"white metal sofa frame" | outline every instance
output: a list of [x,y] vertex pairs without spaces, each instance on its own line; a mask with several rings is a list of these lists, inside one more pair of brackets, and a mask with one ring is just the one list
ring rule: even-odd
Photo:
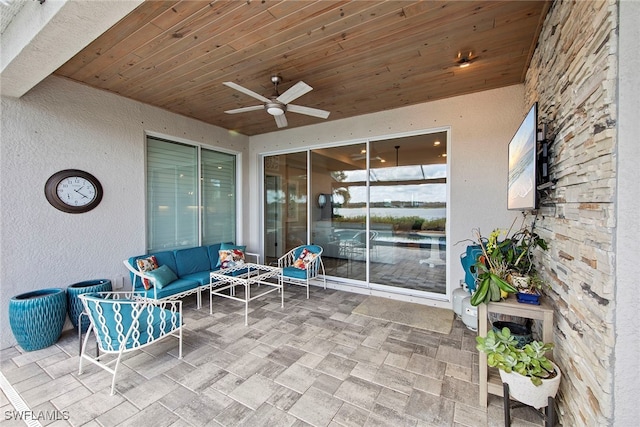
[[[79,296],[90,319],[90,325],[83,342],[81,352],[79,366],[79,374],[83,374],[83,361],[87,360],[112,374],[111,395],[115,392],[116,375],[123,354],[132,351],[138,350],[170,336],[176,337],[179,342],[179,359],[182,359],[182,301],[155,301],[137,296],[134,292],[102,292],[84,294]],[[87,346],[91,332],[95,335],[98,351],[95,357],[87,354]],[[109,355],[118,355],[108,361],[102,360]]]
[[[281,285],[288,284],[302,286],[306,287],[307,299],[309,298],[309,285],[311,280],[318,278],[321,270],[324,289],[326,289],[326,277],[325,270],[321,256],[324,249],[317,245],[301,245],[291,250],[278,259],[278,267],[283,268],[279,278]],[[305,267],[307,269],[301,269],[293,266],[296,261],[304,250],[307,249],[316,255],[315,259]]]

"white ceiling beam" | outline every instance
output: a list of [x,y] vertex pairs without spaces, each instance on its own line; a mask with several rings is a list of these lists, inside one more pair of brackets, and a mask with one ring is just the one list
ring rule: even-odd
[[0,92],[1,96],[21,97],[113,25],[137,7],[144,0],[48,0],[41,4],[37,1],[27,1],[0,36]]

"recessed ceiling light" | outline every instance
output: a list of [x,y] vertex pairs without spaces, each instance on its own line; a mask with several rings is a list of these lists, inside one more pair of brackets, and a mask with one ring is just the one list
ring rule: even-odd
[[469,50],[468,54],[464,54],[464,55],[460,52],[458,52],[457,61],[456,61],[459,67],[461,68],[465,68],[467,67],[474,61],[478,58],[477,56],[473,56],[473,52]]
[[434,144],[434,146],[439,146],[440,145],[440,141],[435,141]]

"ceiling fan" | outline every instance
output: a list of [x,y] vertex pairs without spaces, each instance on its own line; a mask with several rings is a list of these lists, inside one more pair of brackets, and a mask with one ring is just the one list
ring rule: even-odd
[[284,113],[287,111],[326,119],[331,112],[323,110],[289,103],[312,90],[312,87],[301,81],[297,83],[282,94],[278,93],[278,84],[282,81],[281,77],[276,75],[271,77],[271,81],[274,85],[274,94],[269,98],[263,96],[239,85],[233,82],[223,82],[224,85],[237,90],[263,102],[263,105],[259,105],[246,107],[224,111],[228,114],[233,114],[264,109],[270,114],[274,116],[278,128],[286,127],[288,123]]

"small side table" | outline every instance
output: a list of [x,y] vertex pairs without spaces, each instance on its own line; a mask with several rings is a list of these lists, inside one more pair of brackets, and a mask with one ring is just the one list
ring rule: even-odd
[[[515,296],[510,295],[507,299],[499,302],[481,303],[478,307],[478,336],[486,336],[488,329],[488,312],[521,317],[538,320],[542,320],[542,342],[553,342],[553,308],[542,299],[540,305],[535,305],[517,302]],[[503,385],[498,374],[491,374],[488,369],[486,352],[479,352],[479,404],[483,407],[487,407],[488,393],[503,397]]]

